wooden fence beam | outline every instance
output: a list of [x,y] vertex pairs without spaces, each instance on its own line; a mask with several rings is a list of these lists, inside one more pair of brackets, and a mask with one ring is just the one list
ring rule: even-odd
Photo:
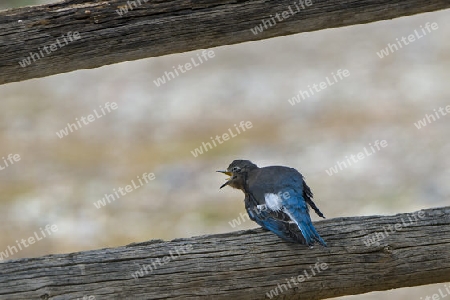
[[0,299],[94,299],[161,299],[165,298],[188,299],[261,299],[283,295],[285,299],[320,299],[436,283],[450,282],[450,206],[391,216],[372,216],[336,218],[315,223],[316,227],[330,247],[326,248],[320,246],[308,247],[283,241],[273,234],[259,229],[167,241],[156,240],[119,247],[67,254],[48,255],[43,257],[11,260],[0,264]]
[[[0,84],[14,82],[82,69],[89,69],[120,62],[164,55],[264,39],[274,37],[350,25],[361,24],[450,8],[450,0],[350,0],[346,1],[336,0],[177,0],[66,0],[59,3],[0,11]],[[256,34],[252,32],[258,25],[263,31]]]

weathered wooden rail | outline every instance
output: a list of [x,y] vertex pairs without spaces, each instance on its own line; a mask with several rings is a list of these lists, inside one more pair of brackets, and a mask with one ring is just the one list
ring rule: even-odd
[[[421,1],[417,0],[302,0],[303,5],[297,0],[171,0],[66,0],[59,3],[0,11],[0,84],[47,76],[82,69],[89,69],[120,62],[183,52],[198,49],[239,43],[298,33],[358,24],[361,24],[450,8],[450,1],[446,0]],[[265,25],[262,32],[255,34],[250,30],[258,26],[263,26],[263,20]],[[79,35],[79,39],[73,38],[74,34]]]
[[74,299],[93,296],[97,299],[161,299],[165,298],[184,299],[263,299],[268,297],[268,293],[275,297],[275,290],[286,299],[319,299],[435,283],[450,282],[450,206],[397,215],[337,218],[314,223],[328,245],[328,249],[317,245],[313,248],[284,242],[273,234],[260,229],[174,240],[169,242],[158,240],[133,244],[122,247],[7,261],[0,265],[0,299]]

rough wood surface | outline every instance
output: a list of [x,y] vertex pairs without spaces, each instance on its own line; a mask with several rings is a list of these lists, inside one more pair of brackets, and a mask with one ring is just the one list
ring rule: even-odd
[[[417,0],[307,0],[303,0],[303,9],[298,1],[288,0],[271,1],[267,0],[129,0],[67,0],[60,3],[0,11],[0,84],[19,81],[82,69],[89,69],[120,62],[199,49],[245,42],[298,33],[357,24],[361,24],[449,8],[450,1],[446,0],[421,1]],[[256,35],[250,30],[278,13],[280,17],[276,24]],[[53,50],[49,50],[50,45],[69,33],[78,32],[81,38],[62,46],[56,45]],[[19,63],[28,58],[31,63],[23,68]],[[128,12],[121,15],[116,12],[122,8],[128,8]],[[41,58],[36,55],[43,50]],[[289,5],[294,13],[289,13]],[[33,52],[35,59],[31,59]],[[296,10],[296,5],[301,9]]]
[[[280,294],[286,299],[321,299],[361,293],[450,281],[450,206],[391,216],[376,216],[336,218],[315,223],[318,230],[328,244],[328,248],[317,246],[311,248],[301,245],[284,242],[271,233],[259,229],[175,240],[168,242],[157,240],[119,247],[67,254],[50,255],[38,258],[10,260],[0,265],[0,299],[106,299],[161,299],[165,298],[186,299],[265,299],[270,291],[285,283],[286,287]],[[140,275],[135,272],[144,266],[148,267]],[[297,285],[287,283],[294,275]],[[304,276],[303,283],[298,275]],[[369,245],[367,238],[373,240]]]

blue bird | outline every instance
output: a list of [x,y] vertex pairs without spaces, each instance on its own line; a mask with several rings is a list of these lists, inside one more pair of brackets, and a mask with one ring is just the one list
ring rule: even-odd
[[282,166],[272,166],[260,168],[248,160],[234,160],[229,166],[226,171],[218,171],[231,177],[219,188],[221,189],[227,185],[233,188],[242,190],[245,195],[244,201],[246,210],[250,218],[264,228],[271,231],[283,239],[292,242],[304,244],[310,246],[317,242],[326,247],[326,243],[320,236],[313,225],[310,218],[308,204],[320,217],[325,218],[312,200],[313,195],[310,189],[305,182],[302,175],[296,169]]

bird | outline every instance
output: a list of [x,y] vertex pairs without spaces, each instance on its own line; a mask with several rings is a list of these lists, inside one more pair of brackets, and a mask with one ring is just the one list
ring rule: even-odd
[[276,166],[260,167],[248,160],[234,160],[225,171],[216,171],[230,176],[227,180],[220,188],[227,186],[243,191],[245,195],[244,201],[246,210],[250,218],[265,229],[270,231],[286,241],[312,246],[317,242],[326,248],[328,246],[316,230],[312,223],[309,213],[309,206],[315,211],[318,216],[325,218],[323,214],[312,200],[313,194],[311,190],[304,180],[302,174],[293,168],[282,166]]

